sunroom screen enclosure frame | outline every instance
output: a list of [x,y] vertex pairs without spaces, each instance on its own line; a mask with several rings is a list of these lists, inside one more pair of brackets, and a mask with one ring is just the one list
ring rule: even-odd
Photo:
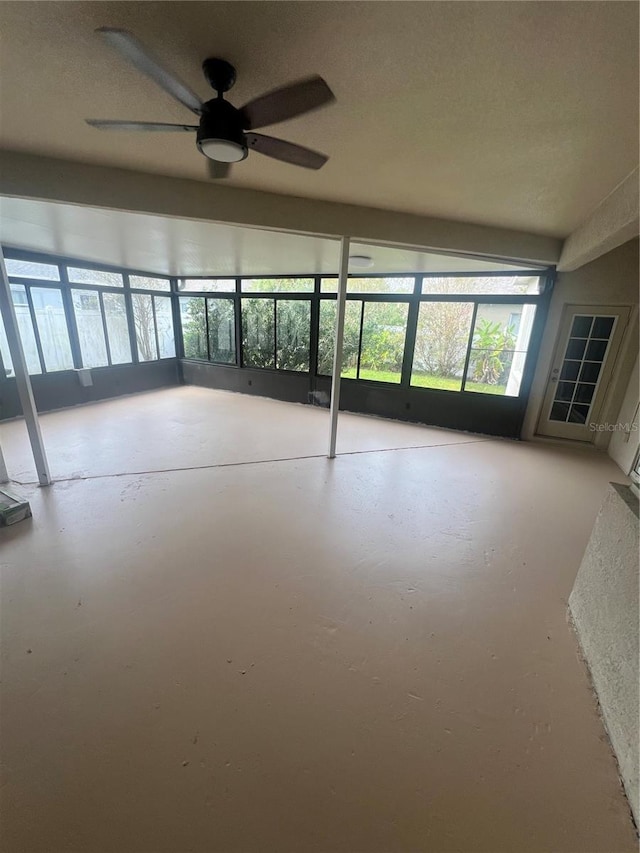
[[[62,291],[74,369],[84,366],[72,303],[72,289],[84,289],[98,292],[104,320],[103,294],[116,292],[124,295],[132,356],[131,363],[93,368],[92,372],[105,375],[117,370],[124,378],[136,368],[139,374],[132,390],[143,390],[149,377],[151,388],[180,381],[294,401],[329,404],[331,377],[318,371],[318,359],[321,305],[336,301],[336,293],[322,290],[321,282],[338,277],[325,274],[226,276],[189,276],[189,290],[182,289],[182,278],[24,251],[6,249],[6,258],[56,265],[60,272],[60,281],[10,276],[11,284],[25,284],[27,292],[36,287],[55,287]],[[367,305],[390,303],[407,306],[400,382],[393,383],[363,378],[342,378],[341,409],[484,433],[514,437],[519,437],[554,278],[554,271],[525,268],[491,272],[397,273],[393,274],[361,273],[350,275],[349,279],[413,280],[412,292],[346,292],[347,306],[360,301],[363,320]],[[413,386],[411,380],[420,306],[431,303],[467,303],[473,306],[474,318],[480,305],[535,305],[535,315],[518,395],[506,396],[465,389],[474,326],[471,322],[460,391]],[[303,301],[309,305],[309,370],[303,371],[247,366],[243,351],[243,300],[273,300],[274,332],[277,336],[277,308],[281,301]],[[209,323],[207,300],[230,300],[234,310],[235,357],[232,363],[219,363],[211,359],[209,327],[206,331],[207,358],[185,358],[180,305],[181,298],[203,298],[205,321]],[[171,299],[176,357],[140,360],[136,343],[132,301],[133,293],[148,294],[155,307],[154,296]],[[516,294],[472,293],[422,293],[424,281],[448,279],[513,278],[521,276],[540,278],[539,293]],[[44,387],[67,371],[46,372],[41,344],[37,345],[43,373],[35,378],[34,390],[41,409],[73,404],[64,394],[58,403],[53,393],[43,393]],[[123,287],[71,283],[66,272],[70,266],[121,274]],[[285,279],[312,280],[312,291],[257,291],[242,289],[243,280],[277,281]],[[168,282],[168,290],[130,288],[130,275]],[[195,290],[197,280],[224,279],[226,290]],[[274,339],[274,358],[277,365],[278,339]],[[111,363],[106,326],[105,339]],[[358,356],[360,364],[362,328]]]

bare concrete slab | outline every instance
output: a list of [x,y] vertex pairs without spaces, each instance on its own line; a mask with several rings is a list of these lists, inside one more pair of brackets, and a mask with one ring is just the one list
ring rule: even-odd
[[[407,449],[421,429],[357,418],[349,441],[359,450],[396,443],[399,449],[286,461],[61,482],[48,489],[28,488],[35,518],[0,532],[2,575],[3,849],[33,853],[451,853],[629,853],[638,849],[627,803],[566,614],[567,600],[597,512],[616,467],[606,456],[503,441],[445,441]],[[43,418],[50,443],[70,444],[61,464],[50,446],[51,463],[66,471],[111,470],[163,463],[162,447],[173,463],[245,458],[256,451],[247,434],[272,436],[270,449],[300,453],[314,417],[326,414],[288,405],[181,390],[157,396],[165,418],[149,414],[154,394]],[[213,412],[237,424],[235,441],[212,423]],[[94,433],[94,455],[84,443]]]

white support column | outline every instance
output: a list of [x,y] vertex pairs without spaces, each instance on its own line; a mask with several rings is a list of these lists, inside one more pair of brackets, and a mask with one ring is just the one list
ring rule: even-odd
[[341,380],[341,372],[343,349],[343,341],[349,255],[350,237],[342,237],[341,242],[340,267],[337,300],[337,307],[335,331],[335,342],[331,394],[330,419],[330,437],[328,458],[335,458]]
[[8,472],[2,451],[2,447],[0,445],[0,485],[4,484],[9,482]]
[[52,481],[42,437],[30,379],[18,327],[17,319],[13,303],[3,254],[0,247],[0,313],[4,319],[6,335],[15,373],[17,388],[28,433],[40,485],[50,485]]

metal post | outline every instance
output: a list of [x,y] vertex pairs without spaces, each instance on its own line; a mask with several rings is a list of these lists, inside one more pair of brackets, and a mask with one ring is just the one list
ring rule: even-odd
[[0,445],[0,485],[4,484],[9,482],[9,477],[4,458],[2,451],[2,447]]
[[50,485],[52,482],[39,424],[38,416],[23,348],[19,333],[17,319],[11,295],[10,287],[3,254],[0,247],[0,313],[4,319],[7,340],[15,374],[17,388],[30,441],[38,478],[40,485]]
[[350,237],[341,237],[340,269],[338,285],[334,356],[331,391],[330,422],[330,437],[328,458],[335,458],[340,393],[344,327],[349,256]]

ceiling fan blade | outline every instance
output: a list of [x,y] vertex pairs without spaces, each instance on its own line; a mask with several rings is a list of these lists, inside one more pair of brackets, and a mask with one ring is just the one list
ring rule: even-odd
[[92,127],[103,130],[112,131],[173,132],[173,131],[188,132],[197,131],[199,126],[195,125],[172,124],[164,123],[140,122],[113,120],[85,119],[85,122]]
[[316,170],[322,167],[329,160],[328,156],[296,144],[280,139],[256,133],[247,133],[245,137],[249,148],[267,156],[295,165]]
[[222,179],[229,176],[231,169],[231,164],[229,163],[217,161],[207,158],[207,165],[209,178],[214,179]]
[[148,76],[170,95],[196,114],[200,114],[202,110],[202,101],[191,89],[171,72],[162,66],[146,49],[133,34],[125,30],[107,27],[101,27],[96,30],[105,40],[140,71]]
[[325,81],[320,76],[314,76],[274,90],[249,102],[240,110],[243,120],[243,127],[250,130],[278,123],[316,109],[330,103],[335,100],[335,96]]

